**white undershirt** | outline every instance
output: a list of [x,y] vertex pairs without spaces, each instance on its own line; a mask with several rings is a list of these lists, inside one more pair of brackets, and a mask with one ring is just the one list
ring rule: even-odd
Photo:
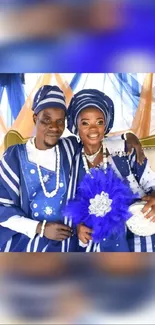
[[31,139],[26,143],[26,148],[28,156],[29,161],[35,163],[36,163],[36,156],[37,158],[38,163],[39,161],[39,165],[43,167],[52,171],[55,171],[56,169],[56,152],[55,147],[51,148],[52,149],[40,150],[34,147],[34,146]]

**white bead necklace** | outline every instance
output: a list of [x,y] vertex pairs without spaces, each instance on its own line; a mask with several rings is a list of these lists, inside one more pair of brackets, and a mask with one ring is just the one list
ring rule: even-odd
[[84,152],[85,155],[88,161],[93,165],[93,163],[95,159],[101,150],[102,149],[102,145],[101,145],[98,151],[95,153],[91,155],[86,154],[86,152]]
[[[82,157],[84,166],[86,173],[87,173],[91,174],[90,171],[87,161],[88,160],[86,155],[84,151],[84,148],[82,148]],[[106,173],[107,165],[107,160],[106,149],[104,141],[102,144],[103,150],[103,168]],[[101,148],[100,149],[101,151]]]
[[33,137],[32,142],[35,148],[36,154],[36,162],[39,178],[41,185],[43,191],[45,196],[48,198],[51,198],[55,196],[56,195],[59,188],[60,176],[60,155],[59,146],[57,145],[55,146],[56,150],[56,161],[57,159],[56,164],[56,186],[55,190],[54,190],[51,192],[47,192],[46,189],[41,172],[38,160],[38,156],[37,149],[35,145],[34,139]]

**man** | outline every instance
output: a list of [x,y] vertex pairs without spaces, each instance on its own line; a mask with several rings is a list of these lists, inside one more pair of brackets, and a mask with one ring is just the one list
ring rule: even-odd
[[[73,232],[70,226],[64,224],[61,209],[67,198],[67,191],[69,180],[69,174],[71,166],[72,156],[74,153],[73,143],[76,150],[76,138],[59,140],[65,128],[65,120],[66,106],[63,92],[57,86],[43,86],[37,93],[34,99],[33,108],[34,113],[33,117],[36,128],[36,138],[29,140],[26,144],[13,146],[6,151],[2,159],[0,169],[0,214],[1,218],[0,237],[0,245],[1,251],[65,251],[69,250],[69,243],[64,240],[73,236]],[[42,223],[45,219],[48,221],[46,225]]]
[[[71,222],[62,215],[63,207],[68,199],[73,197],[76,189],[75,187],[77,175],[77,171],[72,175],[73,179],[70,179],[70,173],[72,166],[72,159],[76,152],[79,146],[75,136],[60,139],[63,133],[65,126],[65,120],[66,106],[64,94],[57,86],[46,86],[39,89],[35,96],[32,108],[34,112],[33,118],[36,126],[36,137],[31,139],[26,144],[11,146],[4,154],[0,164],[0,247],[1,251],[44,252],[55,252],[76,251],[77,240],[71,227]],[[135,142],[136,148],[141,149]],[[131,143],[131,134],[129,143]]]

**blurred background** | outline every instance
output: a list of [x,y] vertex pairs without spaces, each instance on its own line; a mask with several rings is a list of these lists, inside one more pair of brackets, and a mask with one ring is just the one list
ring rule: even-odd
[[0,68],[1,72],[50,72],[48,71],[57,72],[97,72],[147,72],[154,71],[155,53],[154,31],[155,19],[155,5],[154,0],[87,0],[20,0],[1,0],[0,5]]
[[154,309],[155,297],[155,264],[153,255],[149,254],[123,253],[78,254],[78,255],[73,254],[63,255],[58,253],[46,254],[21,254],[17,253],[11,254],[0,254],[0,315],[0,324],[108,324],[154,324],[155,320],[155,313]]
[[[106,92],[115,100],[116,110],[113,133],[117,133],[132,128],[139,137],[155,135],[154,117],[155,87],[154,77],[155,55],[154,26],[155,22],[155,5],[154,0],[58,0],[0,0],[0,7],[0,156],[4,150],[4,138],[9,129],[18,130],[24,138],[30,136],[34,133],[33,126],[30,122],[32,114],[31,107],[34,95],[38,88],[44,84],[58,84],[64,91],[68,102],[74,92],[82,88],[95,87]],[[0,254],[0,324],[7,324],[155,324],[155,263],[153,254],[89,254],[69,255],[55,254],[9,254]]]

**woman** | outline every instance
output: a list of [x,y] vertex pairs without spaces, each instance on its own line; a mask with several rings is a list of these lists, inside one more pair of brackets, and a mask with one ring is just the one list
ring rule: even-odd
[[[72,172],[75,181],[75,174],[78,169],[77,186],[83,178],[87,169],[98,166],[100,168],[102,164],[106,163],[103,158],[105,158],[119,177],[128,180],[131,188],[135,194],[137,192],[142,199],[146,194],[150,194],[155,188],[155,173],[150,168],[146,157],[142,165],[138,164],[134,152],[128,156],[123,154],[121,158],[120,155],[115,155],[115,148],[113,148],[112,142],[108,142],[105,137],[110,131],[113,126],[114,118],[114,105],[111,99],[103,93],[94,89],[89,89],[78,92],[72,99],[68,109],[68,128],[72,133],[77,134],[81,140],[81,147],[76,155],[74,163],[74,168]],[[114,238],[100,242],[95,248],[93,242],[91,245],[91,238],[92,229],[87,228],[85,225],[80,224],[77,228],[78,236],[81,242],[86,245],[89,241],[90,247],[87,246],[87,251],[94,251],[97,249],[99,251],[155,251],[155,235],[148,237],[139,237],[128,231],[122,240]],[[104,143],[104,148],[106,145],[106,155],[104,152],[102,142]],[[151,217],[155,214],[153,210],[152,211]],[[127,152],[126,148],[123,149]]]

